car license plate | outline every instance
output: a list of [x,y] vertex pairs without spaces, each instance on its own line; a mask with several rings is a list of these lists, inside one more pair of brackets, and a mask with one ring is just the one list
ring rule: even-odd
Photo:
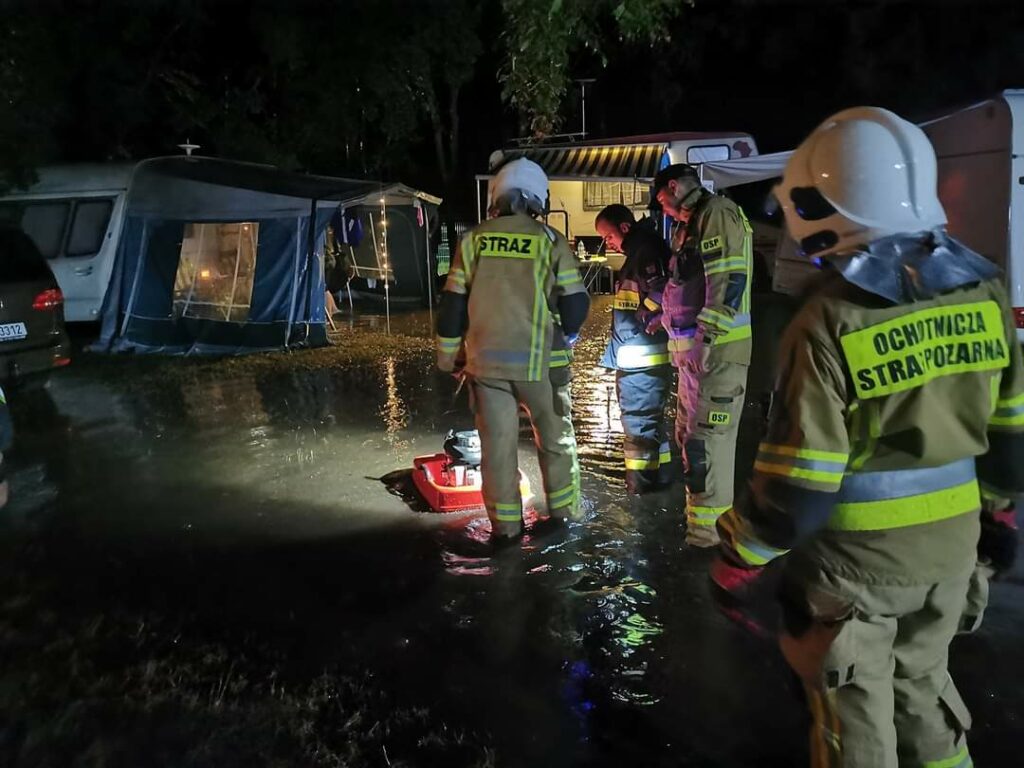
[[0,324],[0,342],[18,340],[23,339],[27,336],[27,332],[25,324],[21,322],[14,323]]

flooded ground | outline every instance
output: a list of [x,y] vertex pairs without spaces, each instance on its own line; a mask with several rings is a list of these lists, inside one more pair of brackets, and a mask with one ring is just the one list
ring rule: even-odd
[[[431,515],[410,495],[406,472],[414,455],[437,452],[447,429],[471,425],[465,393],[456,398],[452,379],[433,370],[427,313],[401,313],[387,320],[371,314],[341,322],[331,349],[221,361],[79,358],[43,391],[11,393],[18,435],[11,463],[12,502],[0,515],[0,764],[15,766],[345,765],[350,766],[793,766],[806,764],[805,715],[774,643],[723,618],[711,604],[705,577],[710,553],[683,548],[682,486],[638,500],[623,493],[613,376],[596,365],[608,324],[608,301],[598,299],[580,346],[573,389],[587,520],[564,528],[537,523],[517,546],[494,550],[480,515]],[[1019,570],[999,586],[983,633],[956,641],[952,668],[976,717],[971,748],[978,764],[1003,763],[1020,730],[1024,581]],[[763,304],[755,314],[756,353],[741,431],[740,464],[747,472],[760,430],[775,343],[786,312]],[[520,458],[536,488],[540,483],[525,433]]]

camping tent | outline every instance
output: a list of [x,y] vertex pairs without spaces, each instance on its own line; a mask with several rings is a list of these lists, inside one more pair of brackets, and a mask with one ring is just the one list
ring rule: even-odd
[[326,343],[322,249],[327,223],[345,201],[361,201],[381,194],[382,185],[375,182],[297,174],[262,165],[196,157],[170,157],[144,161],[136,167],[129,186],[115,264],[102,311],[102,329],[97,348],[107,351],[131,350],[177,354],[202,353],[236,354],[250,351]]

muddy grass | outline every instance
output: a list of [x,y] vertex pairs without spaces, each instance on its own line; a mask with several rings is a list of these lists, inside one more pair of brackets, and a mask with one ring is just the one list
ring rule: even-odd
[[281,651],[251,634],[238,637],[209,631],[190,618],[171,619],[161,613],[118,610],[102,613],[81,613],[60,604],[59,596],[41,593],[37,580],[13,573],[0,581],[6,599],[0,606],[0,657],[5,665],[0,685],[0,764],[14,768],[54,768],[70,766],[309,766],[328,768],[374,766],[494,766],[496,758],[482,738],[449,725],[429,707],[399,703],[371,671],[334,666],[309,674],[288,673],[293,666]]
[[400,361],[422,356],[433,349],[433,339],[422,336],[367,330],[331,332],[331,345],[321,348],[249,354],[231,357],[167,357],[156,355],[110,355],[79,352],[73,361],[76,370],[124,381],[123,376],[131,375],[131,384],[183,383],[214,379],[221,380],[241,375],[255,375],[285,371],[307,371],[336,368],[350,369],[354,366],[377,363],[385,357]]

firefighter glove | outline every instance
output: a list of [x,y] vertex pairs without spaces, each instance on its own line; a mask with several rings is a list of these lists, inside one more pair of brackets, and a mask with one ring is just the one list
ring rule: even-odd
[[764,567],[742,565],[725,554],[719,553],[711,564],[709,573],[713,587],[713,593],[718,601],[731,604],[748,600],[751,595],[751,588],[764,573]]
[[1019,543],[1018,530],[1015,513],[1015,508],[1012,504],[1003,510],[993,511],[984,510],[981,514],[981,532],[978,544],[978,552],[979,560],[990,565],[996,572],[997,576],[1009,570],[1014,564]]

